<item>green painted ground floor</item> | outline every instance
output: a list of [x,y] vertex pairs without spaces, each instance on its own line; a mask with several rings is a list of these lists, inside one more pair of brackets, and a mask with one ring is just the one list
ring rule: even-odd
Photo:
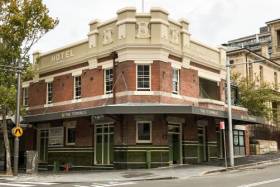
[[[224,154],[222,132],[219,128],[219,124],[223,119],[190,115],[167,115],[129,115],[109,116],[89,117],[71,118],[67,119],[36,123],[26,129],[24,139],[27,150],[37,150],[39,155],[40,166],[51,169],[55,166],[60,166],[61,170],[66,165],[73,169],[113,168],[117,169],[134,168],[149,168],[181,164],[206,162],[217,159],[222,159]],[[249,145],[248,136],[245,126],[236,125],[234,133],[234,145],[236,152],[236,156],[243,156],[247,154]]]

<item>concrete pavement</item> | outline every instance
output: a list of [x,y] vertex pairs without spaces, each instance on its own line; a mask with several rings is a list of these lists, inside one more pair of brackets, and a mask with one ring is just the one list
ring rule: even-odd
[[109,187],[113,186],[136,187],[144,187],[142,186],[151,187],[193,187],[191,186],[200,187],[280,187],[280,177],[279,173],[280,169],[280,165],[272,165],[268,166],[261,165],[245,169],[238,170],[234,170],[220,173],[215,173],[208,175],[194,176],[187,178],[168,180],[156,180],[134,181],[106,181],[92,182],[86,181],[74,182],[43,182],[28,180],[30,181],[22,181],[23,178],[9,181],[0,179],[0,186],[3,187],[7,186],[20,187],[42,187],[46,186],[53,187]]

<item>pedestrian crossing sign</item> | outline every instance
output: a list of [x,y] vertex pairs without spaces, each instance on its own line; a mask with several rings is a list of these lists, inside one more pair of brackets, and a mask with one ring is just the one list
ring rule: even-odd
[[12,134],[17,137],[21,137],[23,134],[23,129],[20,127],[14,127],[12,130]]

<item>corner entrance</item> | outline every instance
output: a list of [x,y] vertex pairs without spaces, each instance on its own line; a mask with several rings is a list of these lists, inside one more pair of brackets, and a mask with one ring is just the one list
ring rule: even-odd
[[182,162],[182,146],[181,129],[181,124],[168,124],[168,135],[169,153],[169,163],[172,164],[181,164]]
[[95,129],[95,165],[109,165],[113,164],[113,154],[114,134],[114,127],[112,123],[110,124],[96,124]]

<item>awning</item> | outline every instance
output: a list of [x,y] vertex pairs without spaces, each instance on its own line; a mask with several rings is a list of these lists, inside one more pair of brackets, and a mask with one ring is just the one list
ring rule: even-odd
[[[189,105],[168,105],[160,104],[156,105],[152,104],[117,104],[115,105],[109,105],[91,108],[75,110],[63,112],[47,113],[35,115],[27,115],[23,118],[25,123],[32,123],[63,119],[90,116],[106,115],[129,114],[192,114],[196,115],[213,117],[227,119],[227,112],[218,110],[210,109],[203,108]],[[254,116],[237,114],[233,112],[232,119],[237,123],[262,124],[266,123],[263,118]]]

